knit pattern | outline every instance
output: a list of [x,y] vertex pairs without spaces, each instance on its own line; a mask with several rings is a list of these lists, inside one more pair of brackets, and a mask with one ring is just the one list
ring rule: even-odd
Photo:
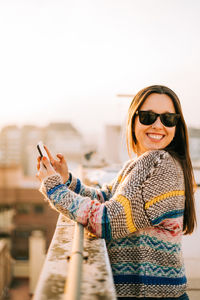
[[62,184],[61,177],[57,174],[44,179],[41,190],[49,202],[54,208],[68,217],[83,224],[88,230],[99,237],[106,239],[107,247],[118,297],[178,297],[184,294],[186,287],[185,271],[181,251],[181,243],[185,196],[184,178],[182,169],[178,162],[167,152],[163,150],[156,150],[147,152],[135,160],[128,161],[113,182],[98,189],[91,188],[82,184],[80,180],[72,176],[71,182],[69,186]]

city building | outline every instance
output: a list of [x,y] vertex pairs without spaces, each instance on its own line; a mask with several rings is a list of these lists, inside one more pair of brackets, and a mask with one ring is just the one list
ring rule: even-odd
[[23,171],[25,176],[35,176],[36,170],[36,161],[38,154],[36,148],[38,141],[43,140],[43,128],[36,126],[28,125],[26,125],[21,128],[21,132],[20,153],[20,160]]
[[188,129],[189,133],[189,137],[190,153],[191,157],[194,167],[200,166],[200,129],[198,128],[194,128],[191,127]]
[[21,131],[18,127],[14,125],[10,125],[3,128],[0,133],[0,165],[2,166],[15,165],[19,165],[21,159],[20,150],[21,138],[20,140],[21,135]]
[[49,148],[54,155],[61,152],[69,161],[79,162],[79,164],[83,154],[83,138],[80,132],[70,123],[51,123],[46,127],[44,129],[44,142]]
[[129,159],[126,146],[126,134],[124,125],[115,124],[111,125],[112,124],[108,124],[104,126],[103,145],[103,153],[106,161],[110,164],[118,164],[124,162]]
[[[10,235],[12,245],[11,250],[13,258],[18,259],[28,259],[28,238],[33,230],[39,230],[43,232],[46,239],[47,249],[50,243],[57,219],[57,212],[51,209],[48,204],[44,200],[42,195],[39,191],[39,182],[35,180],[27,181],[23,179],[23,175],[19,168],[13,170],[12,166],[6,169],[5,167],[0,169],[1,182],[0,189],[0,212],[8,217],[7,219],[2,217],[0,225],[1,225],[0,232],[5,234],[7,228],[11,228]],[[6,223],[2,223],[4,219]]]
[[30,125],[26,125],[20,128],[14,125],[5,127],[1,130],[0,135],[0,166],[4,167],[17,166],[22,166],[22,171],[25,176],[34,177],[36,172],[36,160],[38,155],[39,155],[36,147],[37,143],[41,140],[46,144],[54,155],[60,152],[66,157],[68,161],[76,163],[80,163],[82,156],[84,152],[84,144],[83,137],[79,131],[70,123],[51,123],[45,127],[41,127]]
[[121,126],[119,125],[105,125],[104,130],[104,153],[106,160],[110,163],[118,163],[122,160],[120,158],[120,154],[121,138]]
[[[6,239],[9,246],[10,257],[12,257],[12,278],[29,278],[31,285],[31,291],[33,291],[35,286],[39,269],[34,271],[32,267],[34,263],[35,259],[33,255],[30,256],[31,251],[30,250],[30,244],[32,249],[36,249],[38,257],[46,253],[54,233],[58,215],[56,211],[51,209],[38,189],[39,189],[39,182],[33,180],[29,181],[24,178],[20,167],[13,166],[5,167],[0,167],[0,239]],[[32,243],[30,241],[35,232],[39,234],[31,241],[35,241],[38,245],[38,235],[40,241],[39,245],[42,243],[44,249],[42,253],[38,252],[39,248]],[[40,265],[34,264],[36,265],[41,268],[42,260],[40,259]]]

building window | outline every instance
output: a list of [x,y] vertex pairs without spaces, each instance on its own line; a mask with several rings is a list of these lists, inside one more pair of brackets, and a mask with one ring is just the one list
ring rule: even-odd
[[27,260],[29,256],[28,246],[29,238],[31,231],[29,230],[14,230],[13,234],[12,235],[12,247],[11,249],[12,257],[16,259],[23,260]]
[[37,214],[43,214],[44,210],[44,206],[40,204],[36,204],[38,205],[34,205],[34,212]]
[[31,211],[31,204],[25,203],[20,203],[22,204],[17,204],[16,209],[17,209],[17,213],[20,214],[29,214]]

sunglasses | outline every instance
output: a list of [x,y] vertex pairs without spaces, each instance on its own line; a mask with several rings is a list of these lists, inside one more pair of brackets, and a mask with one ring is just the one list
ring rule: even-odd
[[180,117],[180,114],[172,113],[166,113],[158,114],[154,112],[150,111],[138,111],[137,110],[136,115],[139,115],[139,120],[141,124],[146,125],[151,125],[156,121],[159,116],[160,118],[160,119],[163,125],[167,127],[172,127],[176,126]]

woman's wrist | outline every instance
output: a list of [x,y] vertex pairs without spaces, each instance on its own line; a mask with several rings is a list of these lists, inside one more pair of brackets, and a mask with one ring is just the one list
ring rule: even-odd
[[70,172],[69,172],[67,177],[63,180],[64,184],[68,186],[70,185],[72,180],[72,176]]
[[42,182],[42,185],[45,186],[47,192],[50,192],[48,191],[54,188],[54,187],[59,185],[62,184],[62,179],[60,175],[61,174],[56,173],[55,174],[45,177]]

